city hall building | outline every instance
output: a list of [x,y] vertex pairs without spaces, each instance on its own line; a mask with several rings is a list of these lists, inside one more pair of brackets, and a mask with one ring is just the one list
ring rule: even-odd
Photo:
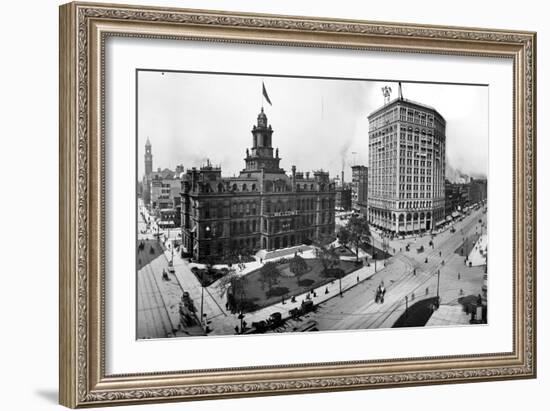
[[368,219],[371,224],[388,232],[399,234],[433,230],[445,222],[445,169],[446,121],[437,110],[426,105],[403,98],[400,84],[398,98],[389,102],[389,94],[385,94],[386,104],[369,115]]
[[221,167],[209,163],[199,168],[188,169],[183,179],[181,199],[182,213],[182,240],[185,248],[197,261],[212,255],[219,257],[243,254],[251,254],[261,249],[271,250],[293,246],[334,234],[335,222],[334,214],[336,189],[333,182],[329,181],[329,173],[324,171],[309,173],[298,172],[294,165],[290,174],[280,167],[279,149],[274,150],[272,144],[273,130],[262,108],[252,129],[252,147],[246,150],[244,169],[235,177],[223,177]]

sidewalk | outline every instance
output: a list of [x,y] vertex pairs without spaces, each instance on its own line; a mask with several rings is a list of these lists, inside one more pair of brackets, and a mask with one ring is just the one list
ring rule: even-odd
[[[388,252],[392,254],[400,252],[400,250],[404,250],[407,244],[410,244],[411,250],[424,245],[425,250],[429,248],[429,243],[432,238],[432,233],[425,233],[422,235],[409,235],[402,239],[400,238],[388,240]],[[472,220],[482,218],[482,209],[479,209],[470,213],[461,220],[455,222],[451,225],[446,226],[446,228],[434,234],[434,243],[442,241],[453,235],[450,231],[450,227],[454,226],[458,233],[460,229]],[[375,246],[381,248],[382,241],[381,230],[372,228],[372,232],[375,242]]]
[[[218,288],[218,281],[205,288],[204,311],[207,315],[208,324],[211,331],[210,335],[221,335],[234,334],[235,326],[240,326],[240,320],[237,314],[233,314],[225,310],[227,300],[225,295],[222,297]],[[254,312],[245,314],[244,319],[250,327],[253,322],[267,320],[274,312],[280,312],[283,318],[288,318],[292,309],[301,307],[302,301],[306,301],[307,291],[295,297],[296,302],[292,303],[290,299],[286,300],[284,304],[281,302],[258,310]],[[174,267],[178,278],[183,288],[190,293],[196,308],[200,312],[201,285],[190,270],[191,265],[180,258],[174,257]],[[342,278],[342,293],[371,277],[374,273],[374,265],[364,266]],[[339,282],[336,278],[333,282],[315,288],[316,298],[310,292],[310,298],[315,305],[319,304],[339,295],[340,291]],[[260,262],[245,263],[246,268],[242,271],[237,271],[237,275],[244,275],[260,267]],[[309,250],[301,255],[304,259],[315,258],[313,250]]]
[[470,316],[465,313],[461,305],[456,305],[452,306],[446,305],[442,305],[436,310],[435,310],[428,321],[425,326],[427,327],[436,326],[445,326],[468,325],[470,324]]
[[468,257],[468,261],[472,262],[472,266],[478,266],[486,264],[487,248],[487,234],[483,234],[477,241],[474,247],[471,251]]

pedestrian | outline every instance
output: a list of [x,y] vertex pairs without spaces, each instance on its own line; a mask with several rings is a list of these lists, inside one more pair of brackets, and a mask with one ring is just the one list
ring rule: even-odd
[[461,280],[461,275],[459,271],[457,275],[458,280]]
[[359,277],[357,274],[356,279],[357,283],[359,283]]
[[236,334],[239,334],[239,327],[237,324],[234,329]]
[[330,293],[329,292],[328,286],[327,288],[326,286],[325,293],[326,294]]
[[429,295],[429,287],[426,287],[425,292],[426,296]]

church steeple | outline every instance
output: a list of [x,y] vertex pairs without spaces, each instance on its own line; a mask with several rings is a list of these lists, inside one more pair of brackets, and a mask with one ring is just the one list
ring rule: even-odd
[[268,119],[262,107],[260,112],[257,117],[257,124],[253,126],[251,131],[252,135],[252,146],[250,150],[247,150],[245,159],[246,167],[244,171],[259,171],[262,169],[269,172],[280,172],[279,164],[280,160],[278,153],[274,156],[272,144],[272,138],[273,130],[270,124],[268,124]]

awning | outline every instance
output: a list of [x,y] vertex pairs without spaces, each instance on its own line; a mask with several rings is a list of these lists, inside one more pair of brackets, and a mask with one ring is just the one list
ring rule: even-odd
[[164,220],[157,223],[160,225],[175,225],[175,222],[171,220]]
[[446,221],[452,221],[452,217],[451,216],[447,216],[446,219]]
[[445,220],[441,220],[441,221],[436,222],[435,226],[439,226],[445,223]]
[[459,213],[457,212],[452,212],[451,216],[453,217],[451,218],[455,218],[459,217]]

